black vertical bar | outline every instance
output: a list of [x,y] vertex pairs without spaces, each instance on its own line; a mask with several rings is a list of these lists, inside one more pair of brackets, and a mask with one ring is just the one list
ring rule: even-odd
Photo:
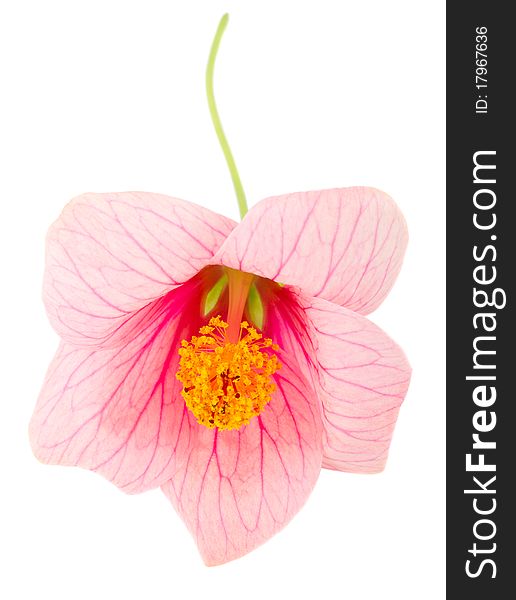
[[467,2],[448,2],[447,9],[447,598],[492,599],[516,598],[516,535],[514,514],[516,510],[516,385],[515,321],[514,317],[516,261],[516,196],[513,183],[516,173],[516,164],[513,87],[516,54],[514,50],[515,26],[509,13],[513,7],[512,2],[471,0]]

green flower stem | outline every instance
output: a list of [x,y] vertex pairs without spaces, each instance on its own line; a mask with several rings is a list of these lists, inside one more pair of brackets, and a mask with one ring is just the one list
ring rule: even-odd
[[247,213],[248,209],[246,198],[237,168],[229,145],[222,126],[215,101],[213,87],[213,78],[215,62],[221,39],[229,19],[229,15],[227,13],[222,16],[220,21],[211,46],[206,72],[206,91],[211,118],[231,176],[236,195],[241,219]]

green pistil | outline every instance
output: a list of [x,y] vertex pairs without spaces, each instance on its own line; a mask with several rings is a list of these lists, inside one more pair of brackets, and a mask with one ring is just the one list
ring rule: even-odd
[[206,316],[214,309],[217,304],[219,300],[221,295],[226,287],[228,282],[228,277],[226,273],[224,273],[221,278],[217,281],[207,294],[204,302],[204,306],[203,315]]
[[264,310],[262,301],[259,293],[257,289],[255,284],[252,284],[249,290],[248,298],[247,303],[247,308],[250,319],[255,326],[261,330],[263,328],[264,314]]

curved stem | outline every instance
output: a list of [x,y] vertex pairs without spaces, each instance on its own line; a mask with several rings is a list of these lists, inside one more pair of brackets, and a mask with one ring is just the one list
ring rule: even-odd
[[221,39],[229,19],[229,15],[227,13],[222,16],[213,40],[208,60],[206,72],[206,91],[211,118],[231,176],[236,195],[241,218],[247,213],[248,209],[246,198],[237,168],[229,145],[222,126],[215,101],[213,87],[213,76],[216,56],[218,51]]

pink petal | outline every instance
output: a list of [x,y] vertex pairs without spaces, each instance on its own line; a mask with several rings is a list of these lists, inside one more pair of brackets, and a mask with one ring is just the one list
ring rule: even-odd
[[206,564],[217,565],[240,557],[265,541],[282,528],[302,506],[314,486],[321,467],[321,431],[320,408],[312,386],[289,356],[282,355],[282,367],[275,376],[277,389],[273,397],[260,416],[253,419],[249,425],[238,431],[209,430],[199,425],[187,444],[177,451],[178,468],[169,482],[163,486],[163,490],[185,522],[195,539]]
[[181,387],[175,376],[178,360],[178,344],[191,324],[200,321],[198,304],[203,284],[198,277],[153,303],[133,336],[128,332],[127,343],[113,348],[78,347],[63,342],[50,366],[30,426],[30,435],[34,454],[45,463],[80,466],[100,473],[128,492],[140,492],[160,485],[171,477],[174,467],[172,459],[174,452],[189,440],[188,421],[184,419],[185,406],[180,394]]
[[105,194],[85,194],[72,200],[49,230],[47,241],[46,268],[44,282],[44,300],[51,323],[65,341],[81,345],[106,343],[131,314],[190,278],[207,264],[235,225],[233,221],[194,204],[159,194],[128,192]]
[[346,309],[319,299],[310,299],[305,308],[313,327],[319,375],[324,428],[323,445],[324,453],[323,466],[327,468],[360,473],[376,473],[384,468],[399,409],[409,386],[411,369],[403,352],[382,330],[365,318]]
[[391,198],[379,190],[363,187],[297,193],[266,199],[255,206],[229,236],[215,256],[215,260],[230,267],[257,274],[276,281],[297,286],[307,295],[323,298],[364,314],[371,312],[381,303],[391,288],[400,269],[407,242],[407,232],[404,218]]

